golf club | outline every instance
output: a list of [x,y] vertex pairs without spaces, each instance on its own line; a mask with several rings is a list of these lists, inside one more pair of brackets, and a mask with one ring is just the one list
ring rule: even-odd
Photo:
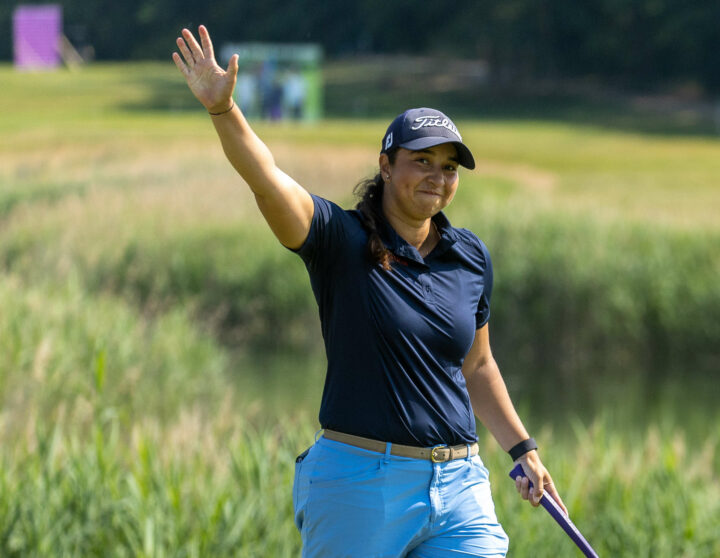
[[[543,492],[540,503],[563,529],[584,554],[587,558],[599,558],[597,554],[570,519],[568,515],[565,514],[557,503],[547,492]],[[527,476],[522,468],[521,464],[517,464],[509,474],[510,478],[514,481],[518,476],[523,477]],[[530,487],[534,486],[531,481]]]

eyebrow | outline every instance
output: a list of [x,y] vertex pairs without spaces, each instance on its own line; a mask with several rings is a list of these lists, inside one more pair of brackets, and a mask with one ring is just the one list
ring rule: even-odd
[[[414,152],[419,153],[435,154],[434,152],[428,149],[420,149],[422,150],[417,150]],[[456,157],[449,157],[449,160],[454,162],[459,163],[459,159]]]

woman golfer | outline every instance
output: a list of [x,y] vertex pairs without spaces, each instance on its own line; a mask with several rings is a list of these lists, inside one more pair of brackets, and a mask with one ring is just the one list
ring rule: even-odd
[[490,348],[488,324],[493,272],[486,247],[471,231],[453,227],[441,211],[451,202],[458,186],[458,166],[474,168],[474,160],[452,121],[439,111],[423,108],[408,110],[391,123],[382,140],[378,176],[359,185],[357,210],[348,211],[309,193],[277,167],[270,151],[252,130],[232,99],[238,66],[236,54],[225,71],[217,65],[207,29],[199,27],[199,41],[185,28],[173,58],[193,93],[209,112],[228,159],[253,191],[260,210],[280,243],[297,253],[306,264],[320,312],[328,365],[320,413],[324,435],[297,459],[294,492],[295,520],[303,540],[303,556],[323,558],[505,556],[509,542],[495,515],[486,468],[478,455],[475,414],[525,471],[539,491],[528,490],[528,479],[515,481],[521,496],[537,506],[544,487],[560,503],[552,481],[512,404]]

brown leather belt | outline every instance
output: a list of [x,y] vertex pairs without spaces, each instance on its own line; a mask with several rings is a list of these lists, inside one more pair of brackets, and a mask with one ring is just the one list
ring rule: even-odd
[[[428,460],[434,463],[440,463],[468,457],[468,450],[471,457],[478,454],[478,443],[466,445],[449,446],[443,445],[428,448],[396,444],[391,445],[391,455]],[[367,450],[382,453],[386,452],[386,443],[376,440],[325,429],[324,437],[330,440],[343,443]]]

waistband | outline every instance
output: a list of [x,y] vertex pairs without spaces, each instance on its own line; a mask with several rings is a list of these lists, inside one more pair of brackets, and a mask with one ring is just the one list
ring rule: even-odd
[[[441,445],[427,448],[397,444],[391,444],[390,454],[396,456],[427,460],[437,463],[441,463],[474,456],[478,454],[479,449],[477,443],[453,446]],[[385,453],[387,444],[381,441],[325,429],[323,434],[326,439],[347,444],[363,449],[380,453]]]

